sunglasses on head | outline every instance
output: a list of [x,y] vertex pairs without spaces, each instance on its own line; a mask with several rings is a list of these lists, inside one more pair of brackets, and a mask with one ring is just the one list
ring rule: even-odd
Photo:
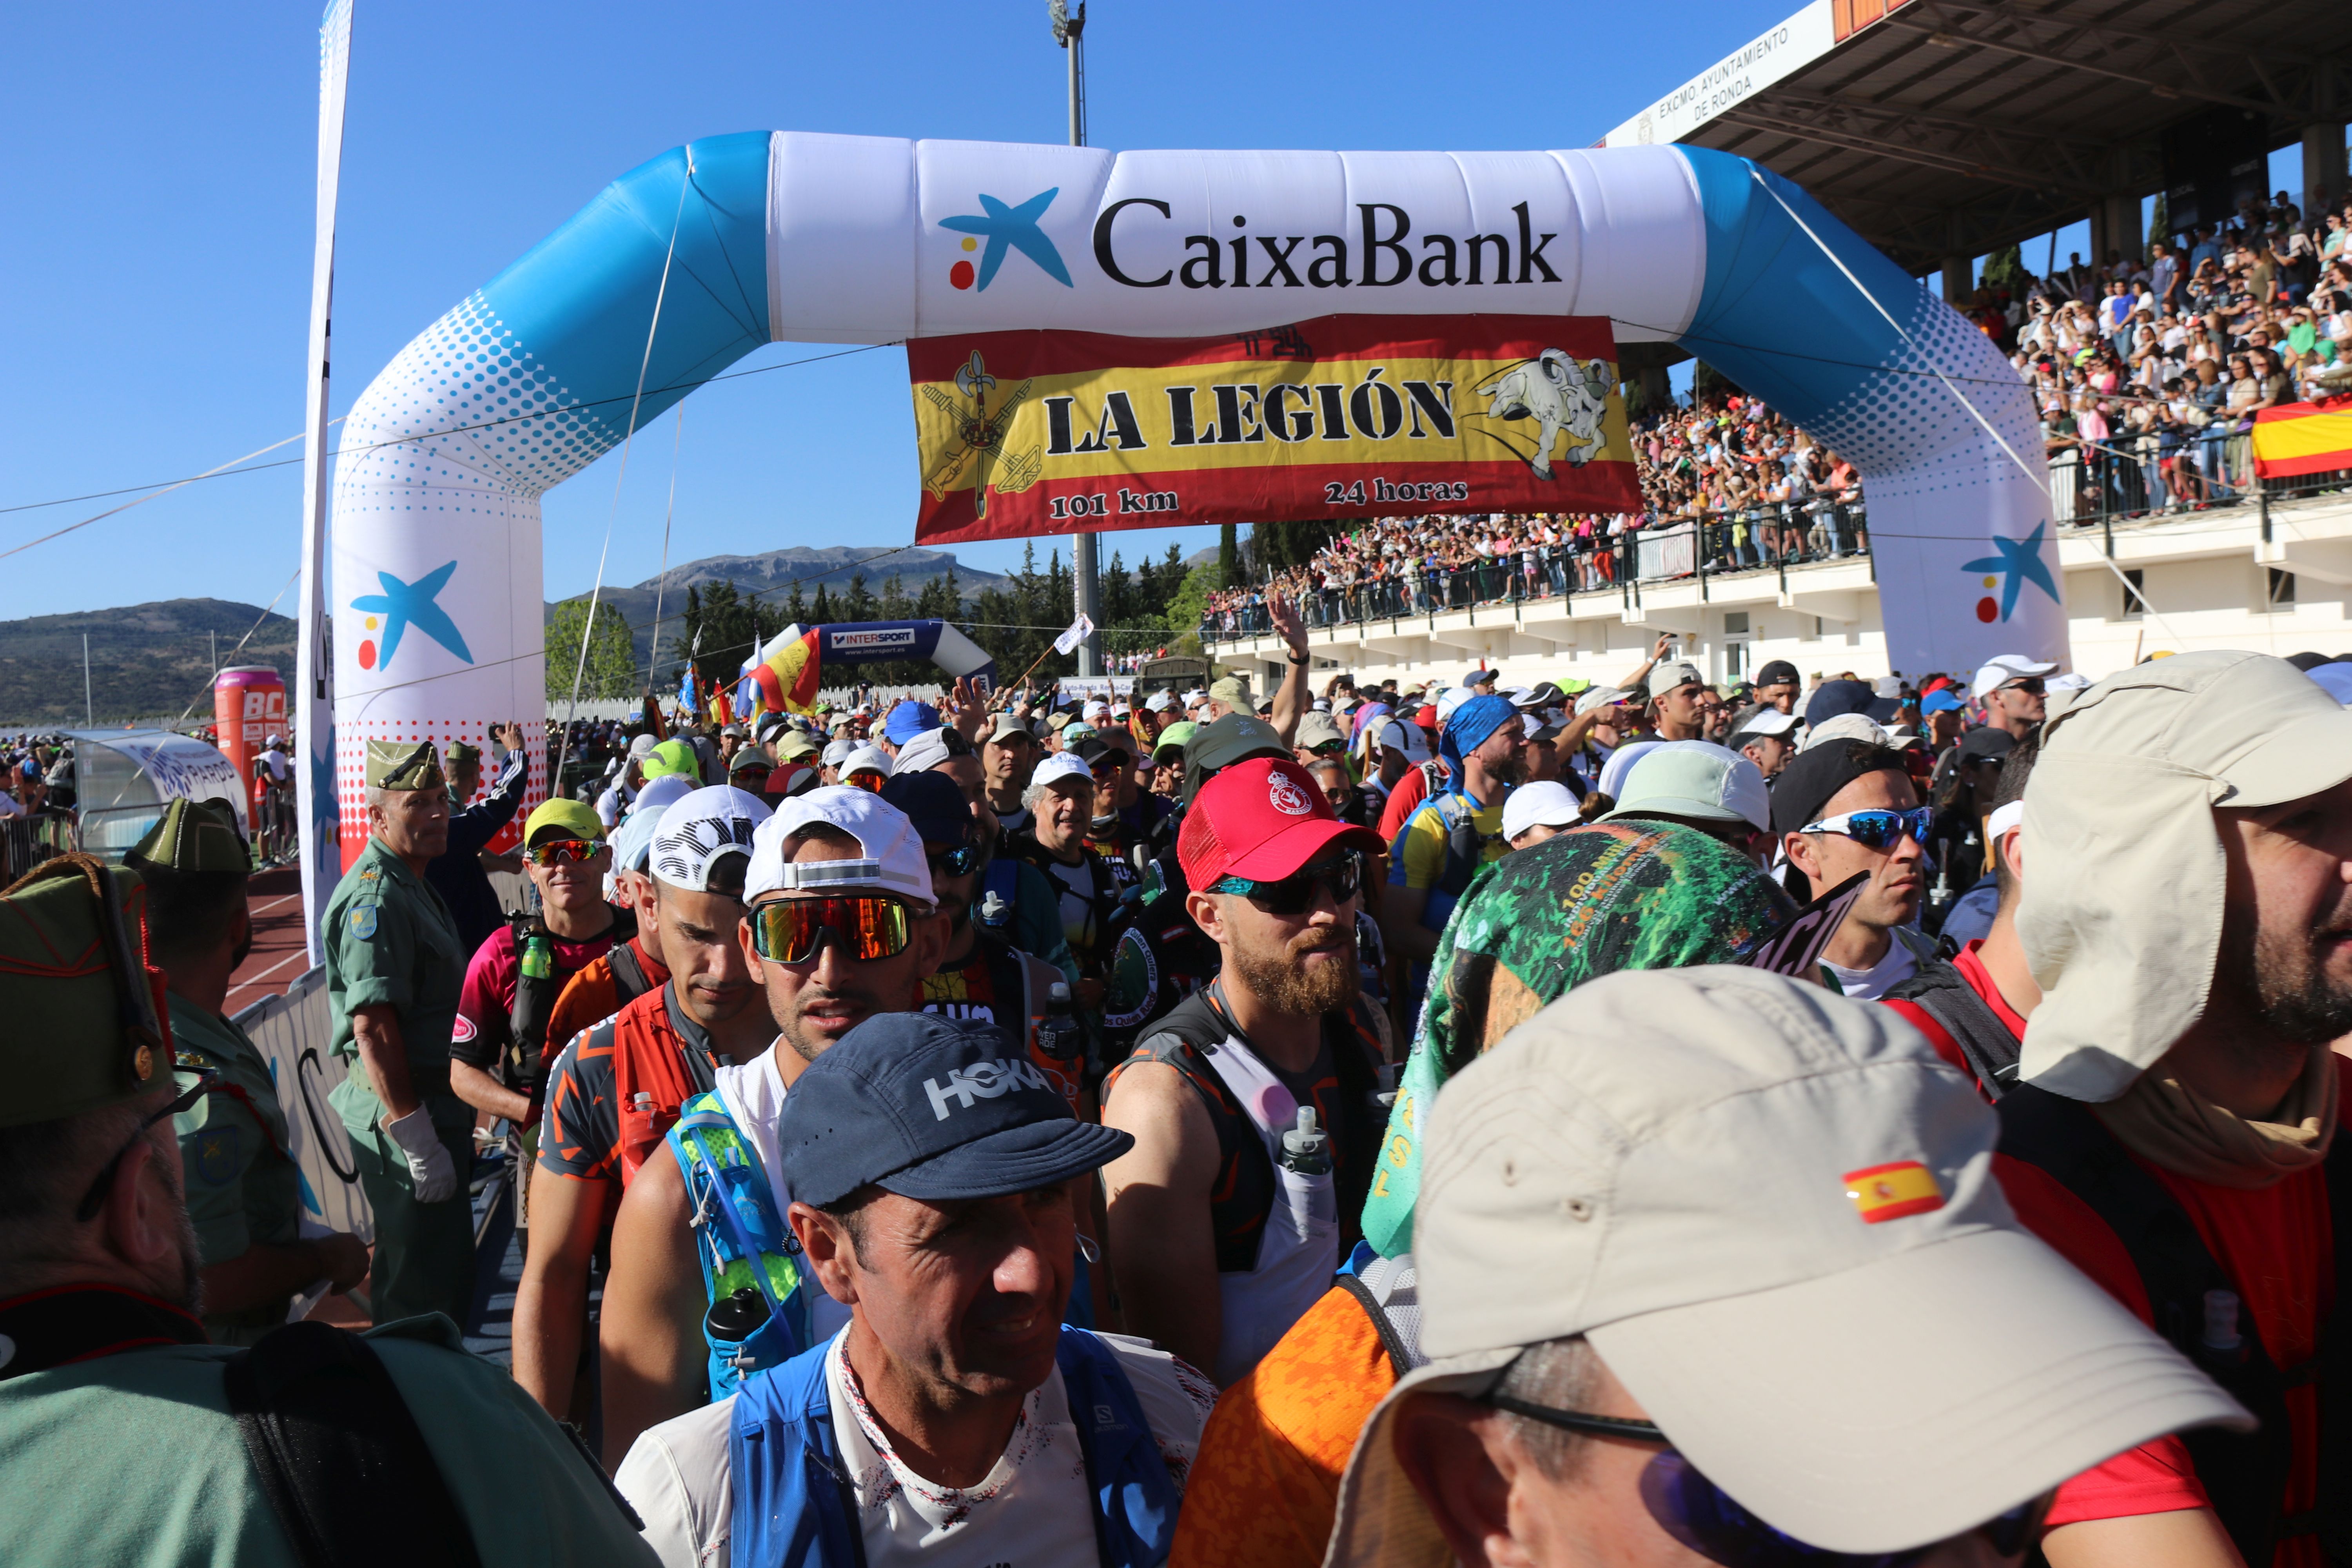
[[575,839],[554,839],[542,841],[526,847],[523,852],[524,858],[531,864],[543,867],[569,863],[586,863],[607,848],[604,842]]
[[1359,894],[1362,879],[1362,858],[1351,849],[1334,858],[1315,862],[1279,880],[1257,880],[1235,877],[1223,878],[1208,890],[1247,897],[1264,911],[1276,916],[1296,916],[1311,909],[1318,889],[1327,892],[1335,905],[1343,905]]
[[749,911],[754,951],[762,959],[793,966],[814,962],[824,943],[831,942],[844,957],[856,962],[874,962],[904,952],[911,940],[913,922],[908,908],[894,900],[878,896],[844,896],[786,900],[763,904]]
[[1923,806],[1906,811],[1871,809],[1851,812],[1820,820],[1798,830],[1804,833],[1833,833],[1844,836],[1871,849],[1886,848],[1906,832],[1923,846],[1927,840],[1933,816],[1932,808]]
[[[1639,1484],[1643,1506],[1656,1524],[1681,1544],[1725,1568],[1912,1568],[1928,1556],[1940,1542],[1890,1552],[1850,1553],[1822,1549],[1786,1534],[1759,1519],[1696,1468],[1653,1422],[1557,1409],[1489,1391],[1479,1402],[1566,1431],[1664,1446],[1644,1468]],[[2002,1557],[2019,1557],[2038,1541],[2055,1493],[2053,1489],[1978,1526],[1973,1531]]]

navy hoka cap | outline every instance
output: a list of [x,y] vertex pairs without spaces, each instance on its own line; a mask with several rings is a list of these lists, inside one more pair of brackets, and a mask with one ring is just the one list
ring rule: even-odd
[[1007,1035],[993,1025],[925,1014],[882,1014],[854,1026],[793,1082],[779,1120],[777,1137],[786,1186],[796,1200],[823,1207],[869,1184],[908,1198],[941,1202],[1000,1196],[1048,1186],[1096,1169],[1134,1146],[1131,1134],[1075,1120],[1059,1091]]

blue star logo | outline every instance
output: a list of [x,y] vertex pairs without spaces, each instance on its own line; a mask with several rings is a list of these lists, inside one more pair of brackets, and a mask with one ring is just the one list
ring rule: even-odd
[[1966,563],[1962,569],[1970,573],[1998,574],[2002,577],[2000,618],[2008,621],[2023,584],[2029,581],[2042,590],[2056,603],[2063,603],[2041,553],[2046,523],[2038,523],[2031,534],[2022,541],[1997,536],[1992,541],[1998,553]]
[[351,602],[352,609],[385,617],[376,669],[388,668],[404,632],[411,625],[470,666],[474,661],[459,631],[446,612],[435,600],[451,578],[457,563],[454,560],[412,583],[404,583],[387,571],[376,574],[384,593],[360,596]]
[[1037,222],[1057,195],[1059,187],[1053,187],[1014,206],[984,193],[978,196],[985,216],[961,216],[941,219],[939,226],[986,237],[987,243],[979,266],[976,288],[985,290],[1002,265],[1008,246],[1027,257],[1049,276],[1066,287],[1075,287],[1055,245],[1042,232]]

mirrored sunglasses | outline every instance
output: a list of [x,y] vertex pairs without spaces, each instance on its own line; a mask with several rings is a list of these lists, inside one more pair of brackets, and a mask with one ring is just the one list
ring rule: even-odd
[[1922,806],[1907,811],[1868,809],[1847,813],[1822,819],[1800,829],[1802,833],[1832,833],[1845,836],[1871,849],[1886,848],[1906,832],[1917,842],[1925,845],[1933,818],[1932,808]]
[[541,841],[525,848],[522,853],[528,862],[541,867],[569,863],[586,863],[607,849],[605,842],[566,838]]
[[908,907],[893,899],[877,896],[786,900],[764,904],[749,911],[755,953],[765,960],[794,965],[814,962],[823,944],[832,942],[844,957],[858,963],[890,958],[905,951],[911,940],[913,921]]
[[1335,905],[1344,905],[1358,895],[1362,883],[1362,857],[1350,849],[1335,858],[1313,863],[1280,880],[1256,880],[1235,877],[1223,878],[1209,890],[1247,897],[1265,912],[1285,918],[1304,913],[1312,907],[1317,890],[1327,892]]

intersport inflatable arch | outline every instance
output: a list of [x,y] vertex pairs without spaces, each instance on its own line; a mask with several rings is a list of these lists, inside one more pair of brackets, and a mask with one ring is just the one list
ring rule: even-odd
[[1608,316],[1620,341],[1685,344],[1854,463],[1866,479],[1881,593],[1925,613],[1886,616],[1892,663],[1907,669],[1969,668],[1999,651],[2063,658],[2066,637],[2038,430],[2028,391],[1990,342],[1795,186],[1741,158],[1676,146],[1525,153],[1109,152],[1092,148],[751,132],[700,140],[645,163],[415,339],[364,392],[345,422],[332,510],[337,778],[347,859],[365,834],[361,764],[369,738],[477,739],[483,724],[544,711],[540,497],[726,366],[769,342],[879,342],[944,333],[1054,327],[1153,337],[1212,336],[1339,312]]

